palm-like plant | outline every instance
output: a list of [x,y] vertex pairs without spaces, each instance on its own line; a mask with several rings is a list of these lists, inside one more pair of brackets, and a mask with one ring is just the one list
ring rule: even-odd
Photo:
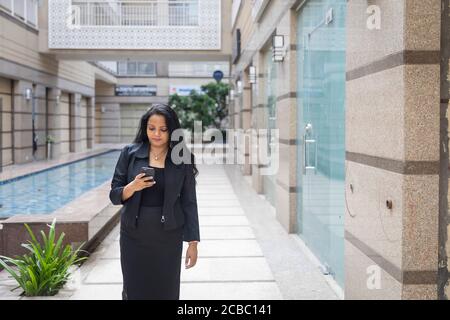
[[[26,223],[25,226],[32,240],[25,244],[21,245],[31,252],[15,259],[7,257],[0,256],[0,264],[17,282],[19,286],[11,290],[12,291],[22,287],[25,296],[53,296],[62,288],[69,279],[70,276],[69,267],[80,263],[88,257],[78,257],[84,242],[75,251],[70,244],[63,247],[62,243],[65,236],[63,232],[55,243],[55,231],[56,219],[54,219],[50,228],[48,236],[41,230],[43,242],[42,246],[37,240],[30,227]],[[13,265],[17,267],[16,271],[9,265]]]

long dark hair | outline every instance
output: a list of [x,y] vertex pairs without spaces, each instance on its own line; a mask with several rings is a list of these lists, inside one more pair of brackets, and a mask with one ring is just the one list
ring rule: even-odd
[[180,144],[180,147],[183,147],[182,150],[186,150],[190,153],[191,157],[191,161],[193,168],[194,177],[198,176],[198,170],[195,163],[195,157],[193,153],[189,151],[186,145],[184,134],[181,141],[172,141],[172,133],[176,130],[181,128],[180,122],[178,117],[175,111],[169,106],[165,104],[153,104],[141,118],[139,128],[133,143],[149,143],[151,149],[151,145],[147,135],[147,130],[148,120],[151,116],[156,115],[160,115],[164,117],[168,128],[169,134],[169,151],[168,155],[170,155],[171,149]]

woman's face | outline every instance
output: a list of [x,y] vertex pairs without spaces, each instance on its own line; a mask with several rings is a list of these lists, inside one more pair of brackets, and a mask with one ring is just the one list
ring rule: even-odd
[[168,145],[169,139],[169,132],[168,128],[166,124],[165,117],[161,115],[153,115],[148,119],[147,128],[147,134],[149,141],[152,146],[162,147]]

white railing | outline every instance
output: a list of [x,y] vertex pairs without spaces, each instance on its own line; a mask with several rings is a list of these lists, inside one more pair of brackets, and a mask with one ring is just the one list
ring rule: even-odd
[[38,0],[0,0],[0,9],[7,12],[16,18],[32,26],[37,28],[38,21],[37,16],[38,18]]
[[198,11],[198,0],[164,1],[136,1],[112,1],[72,0],[72,6],[75,17],[75,24],[82,26],[199,26]]

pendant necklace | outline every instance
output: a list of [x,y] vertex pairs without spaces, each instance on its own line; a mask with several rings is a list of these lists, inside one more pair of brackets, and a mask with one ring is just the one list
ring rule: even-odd
[[167,150],[164,151],[156,155],[154,155],[154,159],[157,160],[159,159],[159,156],[163,154],[163,153],[167,151]]

